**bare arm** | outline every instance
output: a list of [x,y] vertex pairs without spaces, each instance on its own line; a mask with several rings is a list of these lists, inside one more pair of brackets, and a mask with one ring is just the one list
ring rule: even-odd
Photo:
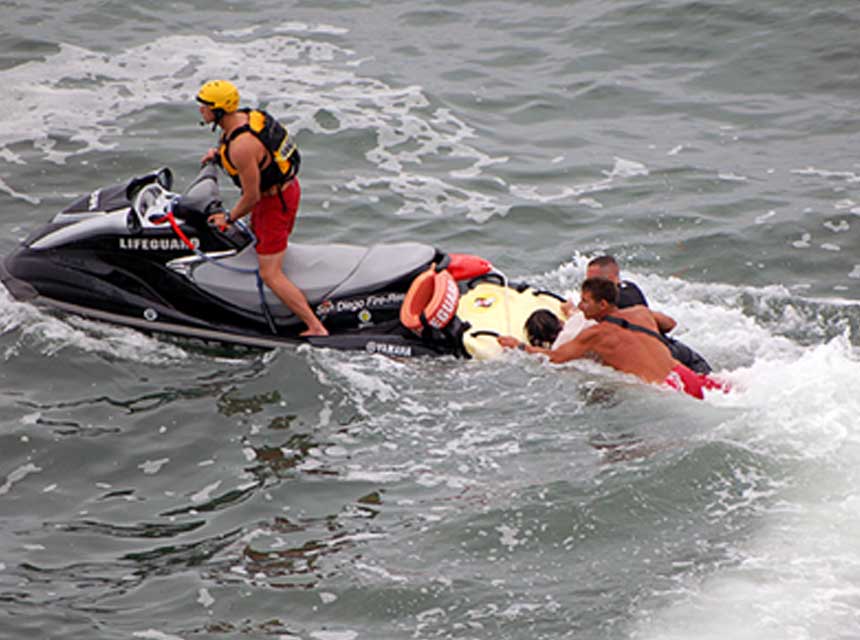
[[502,336],[497,339],[500,345],[507,348],[522,348],[529,353],[546,355],[554,363],[561,363],[580,358],[589,357],[594,353],[593,348],[597,332],[586,329],[573,339],[552,350],[541,347],[523,344],[517,339],[510,336]]
[[552,363],[561,363],[576,359],[587,357],[591,357],[594,352],[594,344],[598,334],[592,327],[583,331],[573,339],[562,344],[554,350],[543,350],[542,352],[546,354]]
[[201,165],[205,164],[208,162],[214,161],[218,155],[218,148],[210,148],[201,158]]
[[231,151],[231,161],[238,172],[242,188],[242,195],[229,213],[221,212],[210,215],[208,219],[209,223],[217,226],[223,231],[227,223],[238,220],[252,210],[254,206],[260,199],[259,183],[260,177],[257,154],[258,150],[254,144],[255,140],[249,136],[241,135],[233,143]]
[[570,300],[566,300],[561,304],[560,309],[565,318],[569,318],[576,309],[576,305]]
[[673,318],[661,312],[655,311],[651,311],[652,315],[661,333],[666,334],[676,327],[677,323]]
[[234,141],[231,151],[231,159],[238,172],[242,188],[242,195],[231,211],[231,220],[237,220],[249,213],[261,198],[259,187],[260,183],[259,163],[259,143],[249,134],[243,134]]

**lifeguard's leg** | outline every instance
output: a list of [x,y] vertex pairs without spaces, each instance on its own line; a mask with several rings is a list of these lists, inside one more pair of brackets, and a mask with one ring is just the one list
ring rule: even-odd
[[259,267],[262,280],[284,304],[288,306],[308,327],[306,331],[302,332],[301,336],[325,336],[329,334],[327,330],[311,309],[304,295],[298,287],[285,276],[282,267],[285,251],[274,254],[258,255]]

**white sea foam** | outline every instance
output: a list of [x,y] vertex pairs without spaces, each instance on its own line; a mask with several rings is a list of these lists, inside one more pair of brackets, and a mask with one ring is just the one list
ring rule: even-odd
[[316,640],[354,640],[360,636],[357,632],[351,630],[333,631],[326,630],[322,631],[314,631],[310,633],[310,636]]
[[[114,148],[113,139],[122,134],[124,118],[142,109],[177,102],[192,104],[194,90],[203,81],[214,76],[235,78],[242,88],[244,103],[266,103],[273,111],[285,113],[292,131],[308,130],[321,135],[334,135],[343,131],[371,131],[377,143],[365,156],[378,168],[371,175],[358,175],[344,186],[357,193],[384,191],[396,193],[404,200],[397,214],[408,216],[424,210],[438,216],[460,211],[478,223],[508,213],[510,202],[466,187],[462,181],[476,178],[495,165],[508,162],[508,157],[493,157],[468,142],[477,138],[474,130],[447,108],[432,109],[420,86],[393,88],[378,80],[360,76],[348,65],[355,53],[335,46],[289,35],[272,35],[265,46],[240,40],[249,34],[228,33],[235,41],[185,36],[167,36],[112,57],[69,44],[43,62],[33,62],[0,72],[0,80],[14,89],[0,98],[0,107],[15,118],[0,134],[0,154],[11,154],[10,145],[31,141],[47,161],[64,164],[71,155]],[[509,191],[514,197],[544,203],[575,198],[612,188],[614,182],[650,173],[641,162],[616,157],[604,180],[546,194],[529,184],[510,185]],[[422,165],[441,159],[460,168],[448,170],[451,181],[420,171]],[[324,33],[324,28],[293,24],[278,31],[294,34]],[[242,60],[269,56],[272,74],[265,74],[265,63],[248,71]],[[0,190],[35,204],[39,200],[0,182]],[[286,58],[292,64],[287,78],[276,71]],[[323,125],[317,117],[320,113],[328,114]],[[584,206],[596,206],[590,198]],[[57,145],[58,140],[67,140],[69,144]]]
[[833,170],[821,169],[813,167],[807,167],[803,169],[792,170],[791,173],[798,175],[839,179],[849,182],[856,182],[860,181],[860,176],[854,172],[848,171]]
[[220,480],[210,484],[201,490],[192,495],[191,498],[192,503],[199,504],[210,500],[213,493],[218,490],[222,483]]
[[810,233],[803,233],[800,239],[792,242],[792,246],[802,249],[809,248],[811,245],[810,241],[812,237]]
[[[644,605],[632,624],[631,637],[670,639],[695,637],[716,638],[851,637],[860,605],[860,568],[855,541],[860,531],[860,434],[855,416],[860,412],[856,383],[860,378],[860,353],[847,332],[827,340],[819,339],[829,328],[805,310],[811,306],[848,317],[858,311],[856,301],[799,299],[797,292],[782,286],[756,287],[694,282],[630,269],[623,274],[640,284],[654,306],[679,320],[678,336],[705,354],[735,389],[729,394],[710,393],[704,403],[689,406],[716,420],[697,436],[733,443],[771,461],[765,468],[734,468],[730,488],[718,483],[711,487],[713,518],[740,517],[739,512],[754,511],[757,519],[748,536],[735,537],[725,562],[705,575],[695,563],[674,565],[681,574],[676,592],[657,594],[660,605],[656,610]],[[326,361],[324,380],[358,396],[368,423],[375,428],[396,430],[403,446],[386,451],[385,464],[369,451],[353,456],[343,479],[392,484],[408,481],[428,491],[474,489],[476,476],[487,470],[500,470],[522,457],[526,437],[519,427],[532,402],[545,402],[525,389],[515,417],[509,422],[485,408],[496,405],[492,394],[468,394],[470,376],[481,376],[486,390],[489,362],[443,370],[444,378],[426,395],[410,364],[358,357],[345,370],[342,359]],[[576,256],[573,261],[534,279],[554,290],[574,290],[584,275],[586,256]],[[520,522],[499,525],[491,532],[504,550],[527,547],[530,534]],[[405,435],[412,433],[420,444],[421,460],[394,465],[396,455],[412,456]],[[423,409],[415,425],[399,401],[409,397]],[[429,525],[447,518],[444,511],[428,510],[416,516]],[[379,394],[367,378],[374,372],[392,392]],[[604,369],[594,364],[579,371],[606,378]],[[439,394],[459,398],[443,407],[432,402]],[[518,366],[543,366],[514,353]],[[381,578],[390,583],[404,579],[385,572]],[[768,466],[782,469],[778,478],[770,477]],[[796,334],[816,339],[799,342],[787,336]],[[557,413],[555,408],[543,405],[542,412]],[[515,610],[528,614],[531,604]],[[435,422],[420,420],[435,413]]]
[[71,316],[61,318],[49,315],[32,305],[15,301],[4,287],[0,286],[0,335],[16,331],[20,334],[19,340],[7,347],[0,357],[8,360],[17,354],[23,343],[34,346],[45,356],[52,357],[66,349],[72,348],[116,359],[158,364],[164,364],[188,359],[187,353],[180,348],[133,330]]
[[[33,319],[20,327],[21,339],[37,345],[43,356],[51,357],[66,349],[73,348],[115,359],[142,362],[153,364],[164,364],[188,359],[187,353],[179,348],[132,330],[71,317],[62,319],[44,315],[34,309],[28,309],[25,315]],[[20,345],[16,345],[6,351],[6,358],[12,357]],[[2,320],[6,309],[0,304],[0,320]]]
[[612,169],[602,171],[606,178],[577,186],[561,188],[551,193],[541,192],[538,187],[531,185],[512,185],[510,189],[512,195],[522,199],[546,204],[558,201],[575,200],[587,207],[599,209],[603,206],[596,200],[592,198],[582,198],[588,195],[613,189],[621,181],[636,177],[649,175],[649,171],[646,165],[636,161],[615,157]]
[[620,178],[627,178],[639,176],[645,176],[649,175],[649,169],[642,163],[637,161],[616,157],[615,156],[613,169],[609,172],[604,172],[609,179]]
[[829,221],[824,222],[822,226],[836,233],[841,233],[850,230],[850,224],[844,220],[840,220],[838,223]]
[[0,179],[0,192],[5,192],[13,198],[21,200],[33,205],[38,205],[42,201],[37,197],[23,193],[21,193],[11,187],[2,179]]
[[157,474],[165,464],[166,464],[171,460],[168,458],[163,458],[156,460],[147,460],[139,465],[138,466],[143,472],[144,474],[151,475]]
[[569,200],[577,198],[583,195],[607,190],[611,188],[611,180],[603,180],[575,187],[564,187],[551,193],[540,192],[538,187],[531,185],[511,185],[511,193],[515,196],[522,199],[537,202],[543,204],[547,204],[552,202]]
[[[401,399],[401,394],[396,385],[403,381],[403,375],[409,373],[408,365],[393,359],[376,355],[355,355],[350,358],[343,358],[343,352],[313,349],[301,346],[300,351],[307,354],[310,367],[320,384],[329,390],[329,396],[342,395],[353,410],[366,417],[375,415],[378,411],[372,406],[382,403],[390,403]],[[327,416],[334,410],[330,402],[326,407]],[[410,404],[408,399],[404,399],[405,406]]]
[[[730,410],[729,416],[712,433],[762,453],[786,471],[787,476],[763,492],[746,494],[743,505],[756,505],[761,520],[750,537],[737,541],[730,553],[736,560],[705,576],[695,572],[681,582],[673,596],[660,595],[671,603],[655,611],[645,608],[633,628],[632,637],[665,640],[688,638],[849,638],[856,630],[860,599],[860,565],[855,548],[860,526],[860,471],[860,429],[856,420],[860,407],[856,386],[860,376],[860,352],[847,334],[805,346],[783,336],[782,331],[800,331],[811,322],[788,303],[777,324],[751,317],[740,300],[758,299],[763,307],[774,301],[792,298],[781,286],[761,289],[687,283],[628,272],[648,293],[654,307],[662,308],[692,328],[684,338],[722,366],[718,374],[728,377],[736,390],[729,394],[709,394],[707,402]],[[856,301],[806,301],[856,312]],[[825,328],[805,328],[812,336]],[[763,484],[745,479],[741,484]]]
[[773,209],[764,214],[756,217],[755,222],[757,224],[762,224],[776,215],[776,213]]
[[209,608],[215,603],[215,599],[214,599],[206,588],[199,588],[197,602],[201,604],[205,608]]
[[131,635],[135,638],[140,638],[146,640],[184,640],[181,636],[170,634],[154,629],[149,629],[147,630],[135,632]]
[[0,487],[0,495],[4,495],[8,493],[17,482],[19,482],[31,474],[40,472],[43,470],[34,464],[28,463],[17,468],[8,474],[4,483]]
[[[765,638],[853,638],[857,628],[857,612],[860,606],[860,563],[855,549],[860,527],[857,466],[860,461],[860,451],[854,433],[851,445],[840,439],[840,451],[826,453],[820,458],[798,468],[803,473],[793,488],[782,492],[782,499],[765,517],[753,536],[733,549],[736,562],[702,579],[689,579],[680,585],[671,605],[640,623],[633,637],[665,640],[695,637],[708,640],[728,637],[749,640]],[[811,435],[821,427],[829,432],[832,415],[818,420],[806,420]]]
[[[0,134],[0,155],[23,163],[22,154],[11,152],[12,145],[29,142],[41,153],[41,159],[63,165],[72,155],[95,151],[111,151],[130,116],[142,109],[180,102],[193,111],[193,95],[200,83],[215,76],[235,78],[246,104],[263,104],[284,117],[294,134],[306,130],[325,136],[345,131],[371,131],[376,143],[365,155],[376,167],[371,176],[358,175],[351,185],[359,190],[374,187],[399,193],[405,202],[399,214],[408,215],[418,209],[439,215],[454,208],[479,221],[506,213],[509,204],[467,188],[463,181],[482,175],[487,168],[509,161],[507,157],[492,157],[467,142],[476,138],[474,130],[448,108],[432,108],[420,86],[393,87],[355,72],[355,52],[310,37],[314,34],[335,34],[343,32],[330,26],[287,23],[266,39],[266,47],[245,32],[222,32],[217,39],[200,36],[167,36],[112,56],[66,43],[56,55],[0,71],[0,80],[9,89],[0,98],[0,108],[9,115]],[[421,163],[441,160],[451,165],[449,182],[420,172]],[[0,182],[0,190],[35,204],[38,199]],[[286,60],[290,65],[290,74],[281,73]],[[327,113],[323,125],[317,117]]]

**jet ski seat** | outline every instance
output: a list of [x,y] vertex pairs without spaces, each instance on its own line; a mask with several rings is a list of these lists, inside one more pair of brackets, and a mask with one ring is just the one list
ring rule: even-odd
[[[312,307],[327,299],[345,297],[375,291],[408,274],[425,269],[437,253],[432,246],[413,242],[373,245],[369,247],[341,244],[314,245],[310,244],[290,243],[285,255],[284,273],[305,295]],[[250,246],[235,256],[218,260],[221,265],[247,270],[242,273],[223,268],[210,262],[204,262],[193,271],[193,278],[199,286],[216,296],[238,306],[257,309],[259,305],[259,296],[253,271],[258,266],[254,248]],[[265,292],[266,301],[275,317],[286,317],[293,313],[266,287]]]

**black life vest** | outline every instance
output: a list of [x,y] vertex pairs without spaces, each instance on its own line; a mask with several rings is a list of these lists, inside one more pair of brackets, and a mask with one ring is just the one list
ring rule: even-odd
[[248,115],[249,122],[233,130],[228,137],[222,136],[219,152],[220,164],[238,187],[242,188],[238,171],[229,160],[229,145],[237,136],[249,131],[263,144],[269,155],[269,163],[264,166],[265,160],[260,164],[260,191],[264,192],[277,185],[282,185],[297,175],[301,161],[299,151],[290,138],[287,129],[264,110],[241,109],[240,111]]

